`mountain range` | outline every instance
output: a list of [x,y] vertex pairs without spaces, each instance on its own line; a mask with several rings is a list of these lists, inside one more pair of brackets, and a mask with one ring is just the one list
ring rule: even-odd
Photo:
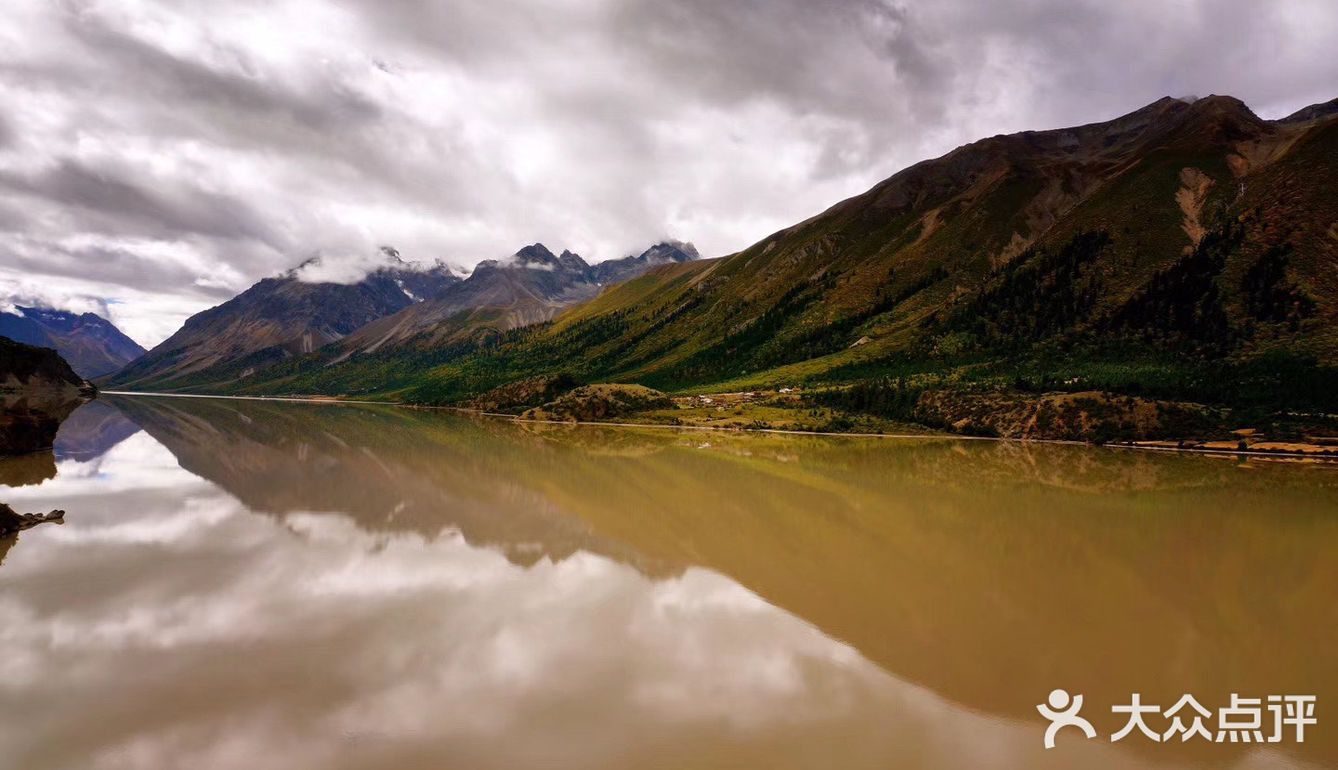
[[697,255],[691,244],[661,243],[637,255],[590,265],[568,250],[557,256],[541,244],[529,245],[504,260],[483,260],[465,280],[440,265],[424,272],[400,263],[373,272],[353,285],[302,281],[299,268],[278,278],[266,278],[232,300],[188,319],[183,328],[135,363],[106,380],[109,386],[142,389],[217,387],[226,384],[241,384],[264,367],[321,349],[322,360],[342,361],[350,356],[408,344],[419,347],[442,341],[419,336],[434,330],[504,331],[551,319],[560,310],[593,298],[606,284],[623,280],[658,265],[695,259]]
[[233,299],[188,318],[183,327],[132,364],[106,380],[115,387],[151,388],[165,386],[172,381],[213,382],[230,379],[245,371],[291,356],[310,352],[377,319],[435,295],[462,279],[440,263],[426,271],[412,268],[392,249],[385,249],[387,264],[354,283],[317,282],[302,280],[302,265],[280,276],[263,279]]
[[562,309],[593,299],[604,286],[628,280],[656,266],[691,261],[700,258],[693,245],[667,242],[655,245],[638,255],[588,265],[581,257],[567,250],[556,256],[542,244],[527,245],[505,260],[486,260],[478,264],[468,279],[446,290],[433,299],[365,326],[338,346],[340,361],[359,353],[373,353],[384,347],[437,347],[483,329],[500,332],[550,320]]
[[145,353],[144,348],[123,333],[109,321],[93,313],[76,314],[68,311],[40,307],[14,306],[12,310],[0,313],[0,335],[24,344],[55,349],[82,378],[91,379],[113,373]]
[[[1031,393],[1054,390],[1098,391],[1226,405],[1338,410],[1338,113],[1333,102],[1307,108],[1279,121],[1262,120],[1236,98],[1212,96],[1194,100],[1164,98],[1116,119],[1069,128],[990,137],[903,170],[863,193],[727,257],[709,260],[670,260],[596,294],[574,256],[529,246],[506,265],[484,263],[471,278],[438,297],[362,328],[331,348],[280,363],[214,389],[255,393],[377,393],[423,403],[454,402],[518,378],[567,372],[586,382],[633,382],[681,392],[894,380],[918,388]],[[517,274],[545,274],[540,301],[509,282]],[[474,291],[489,297],[472,305],[458,298]]]

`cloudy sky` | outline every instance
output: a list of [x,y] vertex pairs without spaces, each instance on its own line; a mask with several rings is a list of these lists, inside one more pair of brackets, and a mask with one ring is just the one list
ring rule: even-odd
[[1331,0],[916,0],[379,0],[327,2],[308,0],[16,0],[0,18],[0,303],[16,300],[102,312],[146,346],[164,339],[188,316],[313,255],[362,264],[387,243],[410,259],[468,266],[538,240],[598,260],[635,252],[665,237],[694,241],[704,255],[727,254],[873,184],[908,164],[983,136],[1108,119],[1162,97],[1232,93],[1267,118],[1338,96],[1338,5]]

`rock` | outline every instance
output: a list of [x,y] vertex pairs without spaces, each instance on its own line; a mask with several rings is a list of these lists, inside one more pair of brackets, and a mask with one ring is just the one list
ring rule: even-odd
[[0,535],[7,535],[21,530],[30,528],[38,524],[51,521],[62,522],[65,514],[64,510],[56,509],[46,514],[32,513],[19,514],[6,504],[0,503]]
[[77,375],[54,350],[21,344],[0,336],[0,455],[23,454],[52,448],[59,425],[82,403],[96,394],[96,389]]

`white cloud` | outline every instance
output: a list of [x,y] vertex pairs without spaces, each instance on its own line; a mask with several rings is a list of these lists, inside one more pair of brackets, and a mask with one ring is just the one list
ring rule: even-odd
[[293,274],[301,281],[313,283],[336,283],[347,284],[356,283],[369,273],[388,264],[384,257],[373,255],[343,255],[331,256],[327,255],[310,259],[297,268]]
[[68,292],[62,287],[39,282],[34,279],[7,276],[0,269],[0,312],[22,315],[21,306],[63,310],[77,314],[90,313],[109,318],[110,314],[106,300],[102,297]]
[[42,277],[0,265],[0,297],[14,304],[45,307],[78,313],[91,312],[109,320],[128,336],[143,345],[163,340],[177,329],[181,320],[219,302],[194,292],[194,287],[185,287],[176,291],[148,291],[102,281],[65,276]]

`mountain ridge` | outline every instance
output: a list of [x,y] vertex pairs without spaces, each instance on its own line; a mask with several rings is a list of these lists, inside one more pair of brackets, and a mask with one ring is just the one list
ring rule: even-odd
[[310,261],[279,276],[264,278],[234,298],[189,318],[181,329],[105,382],[114,387],[172,386],[173,381],[193,376],[208,376],[208,371],[245,361],[257,366],[314,350],[353,331],[371,321],[432,296],[460,279],[447,266],[439,264],[426,270],[411,269],[391,254],[395,262],[372,271],[356,283],[311,282],[300,279],[300,272]]
[[[725,258],[656,266],[546,320],[478,336],[458,319],[443,319],[368,352],[261,371],[236,392],[369,393],[421,403],[457,403],[509,381],[566,372],[581,381],[635,383],[673,392],[724,392],[783,386],[835,387],[894,378],[918,394],[937,389],[1013,394],[1088,389],[1241,408],[1338,409],[1328,387],[1338,379],[1338,203],[1330,192],[1338,178],[1338,117],[1267,122],[1233,97],[1215,95],[1192,101],[1165,98],[1105,122],[984,138],[904,169],[867,190]],[[934,409],[950,418],[953,404],[934,396]]]
[[33,306],[14,305],[13,311],[0,312],[0,335],[25,344],[55,349],[79,375],[87,379],[93,379],[114,373],[146,352],[144,348],[127,336],[108,320],[91,312],[77,314],[69,311]]
[[[355,354],[373,354],[387,343],[436,344],[451,336],[462,338],[489,330],[500,332],[549,320],[563,309],[596,296],[606,283],[624,280],[656,265],[699,257],[691,243],[663,241],[638,254],[590,265],[567,249],[558,256],[538,242],[522,248],[508,258],[483,260],[463,279],[441,262],[429,270],[407,270],[393,249],[382,249],[392,263],[351,284],[304,281],[301,276],[311,260],[276,277],[266,278],[231,300],[188,319],[182,329],[130,367],[106,380],[111,387],[141,389],[192,389],[225,387],[282,362],[321,351],[319,358],[339,362]],[[448,319],[454,319],[448,333],[433,340],[413,340]]]
[[[555,256],[542,242],[523,247],[508,259],[481,261],[468,278],[432,300],[364,326],[341,343],[339,362],[357,353],[375,353],[387,344],[433,345],[460,338],[485,326],[505,331],[551,320],[561,310],[594,297],[607,284],[626,280],[656,265],[689,261],[699,256],[691,244],[661,242],[636,255],[590,265],[569,250]],[[446,321],[462,313],[470,314],[448,325]],[[435,330],[427,339],[414,339]]]

